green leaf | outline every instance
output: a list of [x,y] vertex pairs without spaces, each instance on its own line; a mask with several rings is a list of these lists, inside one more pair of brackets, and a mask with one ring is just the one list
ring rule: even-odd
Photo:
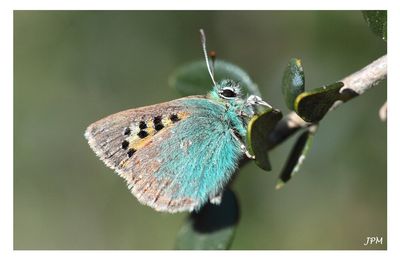
[[205,250],[228,249],[231,245],[239,218],[239,206],[235,195],[231,190],[226,190],[223,194],[220,206],[209,203],[204,206],[198,213],[191,213],[178,233],[175,248],[187,250],[189,249],[200,250]]
[[372,31],[381,38],[385,41],[387,41],[387,11],[383,10],[371,10],[369,11],[362,11],[365,20]]
[[[175,71],[169,79],[169,85],[177,90],[183,96],[205,94],[209,92],[213,85],[204,60],[201,61],[193,62],[182,66]],[[230,79],[239,81],[244,91],[244,94],[251,94],[260,96],[258,86],[254,83],[246,72],[234,64],[220,60],[215,61],[215,79],[217,82],[224,79]]]
[[302,93],[296,98],[294,107],[296,112],[301,118],[307,122],[317,122],[321,120],[337,100],[345,101],[355,94],[347,92],[343,93],[340,93],[340,89],[345,85],[341,82],[337,82],[327,86],[326,86]]
[[301,62],[301,60],[296,58],[292,58],[289,62],[284,72],[282,80],[282,87],[281,87],[287,107],[291,110],[294,110],[294,102],[296,98],[299,94],[303,93],[305,88],[305,81],[303,68]]
[[282,113],[278,110],[271,108],[265,110],[261,113],[254,115],[250,120],[247,127],[247,134],[246,138],[247,148],[250,153],[255,156],[255,161],[258,166],[266,171],[270,171],[271,167],[268,156],[268,152],[272,146],[269,142],[269,134],[274,128],[277,123],[282,117]]
[[279,180],[276,186],[276,189],[279,189],[283,187],[285,183],[289,181],[293,176],[300,168],[312,144],[314,136],[317,126],[315,125],[309,128],[309,130],[305,131],[300,135],[292,149],[290,154],[280,175]]

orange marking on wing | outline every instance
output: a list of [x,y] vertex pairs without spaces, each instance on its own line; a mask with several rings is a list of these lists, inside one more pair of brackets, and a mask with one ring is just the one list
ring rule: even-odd
[[[164,126],[164,128],[159,131],[154,130],[154,125],[152,120],[148,120],[146,123],[148,128],[144,129],[148,134],[149,135],[144,138],[140,138],[139,136],[135,135],[131,138],[130,137],[128,151],[129,149],[133,149],[136,151],[140,150],[140,149],[149,145],[152,143],[152,139],[156,134],[161,132],[168,128],[174,124],[178,123],[173,121],[167,117],[162,119],[162,122]],[[189,116],[189,112],[178,112],[177,115],[179,119],[179,121],[185,119]],[[120,167],[125,168],[129,162],[129,158],[127,158],[120,162]],[[134,163],[137,164],[138,162]]]
[[136,150],[136,151],[148,145],[152,142],[152,137],[154,137],[150,135],[148,136],[143,139],[136,140],[132,142],[131,143],[130,148],[132,148]]

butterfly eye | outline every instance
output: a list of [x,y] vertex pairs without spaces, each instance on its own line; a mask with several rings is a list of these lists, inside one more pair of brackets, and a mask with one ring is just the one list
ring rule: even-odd
[[228,99],[237,97],[237,95],[233,89],[231,88],[223,88],[221,92],[220,93],[221,96]]

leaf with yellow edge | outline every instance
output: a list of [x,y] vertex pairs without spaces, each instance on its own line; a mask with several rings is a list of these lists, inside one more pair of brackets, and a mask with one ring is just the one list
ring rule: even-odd
[[246,138],[248,151],[255,156],[255,160],[257,165],[261,168],[267,171],[271,171],[271,167],[268,156],[268,152],[272,146],[269,142],[269,133],[273,130],[277,123],[282,117],[282,113],[276,109],[271,108],[253,116],[249,122],[247,128],[248,129]]

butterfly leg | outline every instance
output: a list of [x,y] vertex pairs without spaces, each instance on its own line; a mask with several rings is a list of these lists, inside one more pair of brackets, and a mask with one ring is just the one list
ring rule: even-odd
[[222,199],[222,191],[217,194],[209,198],[210,199],[210,203],[214,204],[215,205],[219,205],[221,203]]
[[247,106],[260,105],[270,108],[272,108],[272,106],[263,100],[258,96],[254,95],[250,95],[246,101],[245,105]]
[[263,100],[259,97],[255,95],[250,95],[247,99],[245,103],[243,105],[244,108],[248,107],[252,108],[250,110],[241,108],[240,114],[242,117],[246,117],[250,118],[254,116],[255,112],[255,107],[253,106],[259,106],[257,105],[263,106],[268,108],[272,108],[272,106]]
[[245,144],[243,142],[237,135],[234,129],[232,129],[231,132],[234,138],[240,143],[240,147],[241,149],[249,159],[255,159],[255,156],[251,155],[247,149]]

